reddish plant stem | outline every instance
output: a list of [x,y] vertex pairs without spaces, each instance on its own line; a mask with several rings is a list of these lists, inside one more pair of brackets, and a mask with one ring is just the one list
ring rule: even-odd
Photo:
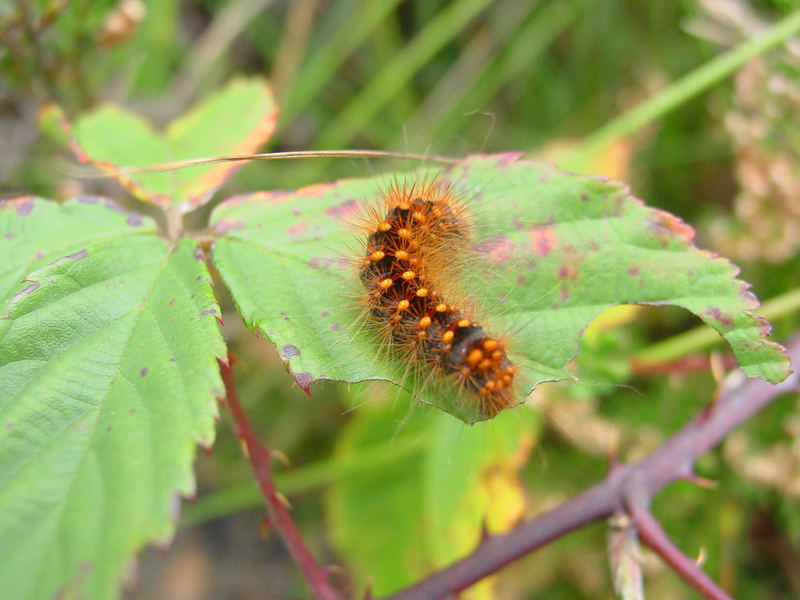
[[232,358],[229,353],[228,362],[219,361],[221,373],[225,388],[227,404],[235,424],[236,430],[260,487],[268,513],[269,525],[275,529],[283,540],[291,556],[303,575],[314,597],[320,600],[341,600],[342,596],[330,586],[328,570],[318,565],[303,541],[298,530],[289,513],[286,500],[278,491],[274,485],[271,469],[271,453],[258,442],[239,400],[235,387],[232,374]]
[[[433,600],[450,596],[466,588],[509,563],[586,524],[606,518],[618,511],[629,512],[645,508],[654,494],[670,483],[680,479],[692,479],[695,459],[720,442],[727,433],[781,395],[798,389],[798,373],[796,372],[779,385],[773,385],[758,379],[747,380],[724,390],[716,401],[642,460],[626,465],[613,465],[604,480],[556,508],[518,526],[507,534],[490,536],[471,554],[415,584],[388,597],[394,600]],[[691,585],[704,594],[707,590],[699,585],[692,569],[676,567],[678,554],[691,561],[669,542],[671,559],[667,561]],[[644,533],[652,543],[665,548],[664,539],[655,537],[652,521],[644,517]],[[795,365],[800,364],[800,335],[789,343],[789,354]],[[720,595],[711,598],[728,598]]]
[[647,509],[637,504],[632,504],[628,506],[640,539],[655,552],[686,581],[688,582],[706,598],[710,600],[734,600],[723,590],[703,571],[699,565],[680,550],[669,538],[661,526]]

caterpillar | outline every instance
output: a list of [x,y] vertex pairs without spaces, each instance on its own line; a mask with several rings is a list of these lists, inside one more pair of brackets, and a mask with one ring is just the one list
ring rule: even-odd
[[453,382],[466,398],[474,400],[481,418],[491,418],[502,410],[514,405],[515,366],[509,358],[503,341],[486,333],[482,326],[470,317],[467,308],[447,291],[446,273],[458,268],[452,263],[469,253],[470,227],[466,209],[450,186],[434,180],[409,184],[396,182],[388,187],[377,204],[371,207],[360,224],[366,234],[358,261],[359,277],[365,291],[363,318],[379,333],[384,347],[411,366],[427,374],[424,381],[439,380]]

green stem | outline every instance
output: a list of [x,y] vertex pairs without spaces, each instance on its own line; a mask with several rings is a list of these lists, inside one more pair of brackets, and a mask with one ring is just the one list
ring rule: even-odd
[[[665,363],[687,355],[701,351],[723,341],[721,337],[711,328],[704,325],[650,346],[631,356],[630,361],[640,365],[651,365]],[[768,320],[775,319],[794,312],[800,310],[800,288],[780,295],[766,302],[755,312]]]
[[593,157],[616,141],[630,135],[647,124],[663,116],[692,98],[715,85],[743,66],[746,62],[772,48],[779,45],[800,31],[800,11],[796,11],[777,23],[762,35],[745,42],[701,66],[634,108],[614,119],[585,138],[579,148],[565,157],[560,163],[562,167],[580,171],[587,166]]
[[[407,458],[423,451],[429,445],[429,439],[415,437],[412,439],[397,438],[390,442],[363,449],[347,458],[327,459],[294,470],[276,474],[274,478],[276,487],[287,495],[297,494],[355,475],[375,469],[388,463]],[[196,503],[184,505],[181,521],[182,526],[196,525],[243,510],[259,507],[263,504],[263,498],[254,480],[207,494],[198,499]]]

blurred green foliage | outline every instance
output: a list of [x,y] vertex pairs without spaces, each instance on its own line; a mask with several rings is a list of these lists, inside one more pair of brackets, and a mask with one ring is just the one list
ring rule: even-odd
[[[238,73],[271,75],[283,116],[268,150],[369,147],[455,155],[513,149],[550,158],[686,73],[717,56],[722,49],[686,25],[714,22],[699,2],[572,0],[471,0],[205,1],[194,3],[67,0],[2,1],[0,11],[0,197],[30,192],[61,199],[83,190],[125,198],[125,192],[107,181],[74,180],[54,157],[57,145],[37,132],[37,105],[45,100],[60,103],[72,119],[104,100],[133,107],[161,126]],[[640,375],[628,368],[628,355],[697,324],[683,312],[647,308],[624,325],[603,331],[585,342],[574,367],[582,381],[543,391],[546,428],[523,472],[531,512],[570,496],[603,477],[607,448],[593,441],[612,431],[623,459],[641,455],[703,407],[716,388],[708,369]],[[713,491],[677,484],[658,496],[653,510],[681,548],[691,555],[704,551],[707,572],[740,597],[790,598],[800,595],[796,573],[800,548],[800,496],[774,480],[748,477],[747,457],[781,444],[792,449],[797,468],[797,398],[786,398],[744,428],[748,441],[740,454],[727,445],[700,461],[701,474],[721,482]],[[295,512],[314,549],[334,561],[348,560],[330,549],[319,486],[392,472],[416,460],[414,451],[396,447],[394,435],[368,453],[375,460],[343,464],[334,449],[368,403],[371,411],[409,401],[386,398],[386,386],[320,386],[309,399],[291,384],[273,350],[245,330],[231,312],[223,329],[239,358],[239,390],[255,426],[267,443],[290,456],[295,467],[279,475],[279,484],[297,496]],[[724,121],[735,102],[733,82],[726,80],[596,157],[595,170],[631,182],[635,194],[697,226],[700,247],[713,243],[705,224],[730,215],[738,188],[737,157]],[[610,588],[601,526],[572,535],[509,569],[498,584],[514,598],[606,598]],[[224,421],[213,454],[198,459],[199,501],[183,511],[186,521],[197,523],[260,504],[230,426]],[[411,166],[350,160],[247,165],[217,199],[238,191],[286,188]],[[800,257],[795,255],[773,264],[757,257],[737,262],[761,299],[784,294],[800,286]],[[647,598],[693,597],[682,583],[652,559],[645,560]],[[769,23],[800,7],[796,0],[762,0],[743,4]],[[779,341],[799,328],[798,310],[788,309],[774,320]],[[799,136],[798,113],[783,125]],[[795,479],[800,475],[790,464],[778,464]],[[752,223],[733,220],[744,233]],[[219,286],[223,306],[233,307]],[[555,409],[577,406],[577,414]],[[403,439],[402,418],[395,438]],[[285,589],[303,589],[296,580]]]

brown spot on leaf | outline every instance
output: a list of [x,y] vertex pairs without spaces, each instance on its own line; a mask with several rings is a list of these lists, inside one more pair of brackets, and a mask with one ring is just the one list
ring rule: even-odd
[[341,327],[339,323],[337,322],[333,322],[330,327],[332,331],[338,331],[340,328]]
[[148,373],[148,369],[145,367],[143,367],[140,372],[140,377],[145,377],[147,374]]
[[216,310],[214,309],[209,309],[201,312],[201,316],[214,315],[216,315]]
[[281,346],[279,353],[281,359],[285,361],[295,357],[300,356],[300,350],[296,346],[289,344]]
[[321,317],[323,318],[327,318],[330,314],[327,310],[323,311],[322,310]]
[[629,268],[627,272],[629,276],[634,277],[638,275],[640,271],[640,270],[638,266],[634,266],[630,268]]

